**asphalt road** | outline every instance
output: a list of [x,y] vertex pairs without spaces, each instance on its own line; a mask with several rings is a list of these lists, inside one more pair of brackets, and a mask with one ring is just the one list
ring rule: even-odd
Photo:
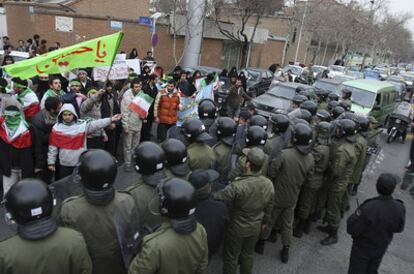
[[[343,219],[339,235],[339,243],[328,247],[322,246],[318,243],[326,235],[315,229],[319,223],[313,224],[311,232],[300,239],[294,238],[291,248],[289,264],[280,263],[279,254],[281,247],[280,240],[276,243],[266,242],[265,255],[255,255],[254,269],[253,273],[259,274],[290,273],[322,274],[329,273],[347,273],[350,251],[352,240],[345,230],[345,219]],[[404,145],[398,142],[390,144],[384,144],[384,137],[380,136],[381,151],[376,158],[372,158],[364,174],[362,183],[357,197],[352,197],[350,202],[351,208],[347,215],[354,211],[357,203],[356,198],[362,203],[365,199],[376,196],[375,182],[378,176],[384,172],[391,172],[404,177],[404,167],[407,162],[410,145],[409,139]],[[395,192],[394,197],[404,201],[407,209],[407,219],[404,233],[396,234],[381,264],[380,273],[395,273],[402,274],[414,273],[414,256],[412,256],[414,249],[414,220],[410,217],[414,207],[414,201],[406,190],[401,190],[399,185]],[[138,180],[137,172],[125,173],[120,166],[115,185],[118,190],[133,184]],[[214,256],[208,268],[207,274],[213,274],[221,273],[222,263],[222,254],[220,253]],[[0,239],[7,233],[0,225]],[[0,223],[5,220],[1,215]]]

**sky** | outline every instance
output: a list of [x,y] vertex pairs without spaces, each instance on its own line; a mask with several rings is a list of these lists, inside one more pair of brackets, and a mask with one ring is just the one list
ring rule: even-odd
[[389,0],[389,6],[391,10],[393,13],[398,12],[410,12],[412,13],[412,17],[410,21],[409,21],[407,25],[413,34],[414,34],[414,0]]

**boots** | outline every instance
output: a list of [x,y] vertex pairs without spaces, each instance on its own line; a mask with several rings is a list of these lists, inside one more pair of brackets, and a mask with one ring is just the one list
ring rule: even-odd
[[272,229],[271,232],[270,237],[269,235],[268,241],[272,242],[273,243],[277,242],[277,231],[274,229]]
[[331,227],[328,236],[320,242],[320,244],[326,246],[334,244],[338,242],[338,233],[337,235],[338,229],[332,228]]
[[283,246],[283,248],[280,253],[281,259],[282,262],[286,264],[288,262],[289,258],[289,246]]
[[296,226],[293,230],[293,236],[297,238],[301,238],[303,235],[304,220],[303,219],[299,219],[299,220]]
[[264,253],[265,240],[263,240],[259,239],[256,244],[255,247],[255,252],[261,255]]
[[311,222],[309,218],[304,221],[303,231],[305,234],[309,234],[311,226]]

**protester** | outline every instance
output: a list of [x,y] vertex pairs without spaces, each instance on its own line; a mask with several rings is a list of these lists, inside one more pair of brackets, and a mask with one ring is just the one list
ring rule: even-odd
[[16,78],[12,78],[13,88],[14,94],[16,95],[16,99],[20,102],[23,107],[23,110],[26,121],[30,122],[30,121],[40,110],[40,106],[39,101],[36,95],[28,86],[28,82],[27,80],[23,80],[15,77]]
[[[105,91],[101,98],[101,118],[108,118],[120,113],[120,109],[117,92],[113,88],[113,82],[107,81],[105,85]],[[110,153],[116,158],[118,144],[119,140],[119,136],[117,128],[121,126],[119,125],[112,124],[108,127],[104,129],[107,137],[107,142],[104,143],[104,149]]]
[[62,99],[62,95],[63,97],[65,94],[65,93],[62,89],[62,85],[60,80],[58,77],[54,76],[55,77],[49,77],[49,90],[47,90],[42,97],[40,105],[41,109],[44,109],[45,105],[45,102],[47,98],[53,96],[57,96]]
[[148,77],[148,81],[144,84],[143,90],[147,95],[151,96],[154,100],[151,104],[150,108],[149,108],[147,117],[143,120],[141,135],[141,140],[144,141],[149,141],[151,140],[152,132],[152,127],[154,120],[154,107],[155,99],[158,93],[158,89],[156,84],[157,82],[157,77],[154,73]]
[[92,81],[88,76],[88,74],[86,70],[84,69],[79,69],[77,74],[78,78],[78,82],[79,81],[81,85],[81,89],[80,90],[82,94],[87,95],[87,91],[93,86],[94,86]]

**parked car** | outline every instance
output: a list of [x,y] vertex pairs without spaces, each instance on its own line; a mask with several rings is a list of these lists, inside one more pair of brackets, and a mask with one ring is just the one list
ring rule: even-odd
[[313,77],[314,79],[318,79],[321,78],[322,75],[325,70],[327,70],[329,69],[325,66],[317,65],[313,65],[311,69],[313,73]]
[[254,97],[258,96],[264,93],[268,90],[271,83],[273,79],[273,74],[270,70],[250,67],[251,68],[246,68],[241,70],[245,75],[247,79],[247,92],[249,96]]
[[381,125],[383,125],[389,115],[390,115],[394,108],[395,100],[397,96],[395,88],[392,84],[382,81],[363,79],[348,81],[342,83],[342,89],[347,89],[352,91],[352,97],[351,95],[352,105],[351,110],[359,114],[372,116],[376,118]]
[[204,78],[206,76],[210,73],[216,73],[214,72],[220,73],[222,70],[218,68],[205,66],[196,66],[192,67],[188,67],[184,68],[185,71],[189,71],[189,72],[193,73],[198,70]]
[[343,82],[333,79],[319,79],[314,82],[313,87],[335,93],[337,94],[341,86],[341,83]]
[[378,72],[379,72],[380,78],[381,81],[385,81],[389,76],[390,74],[390,70],[388,68],[384,67],[377,67],[373,69]]
[[286,65],[282,70],[282,71],[285,76],[287,75],[289,70],[291,71],[294,77],[293,81],[294,81],[296,77],[300,77],[305,69],[306,68],[300,67],[302,66],[292,65]]
[[368,68],[364,70],[364,78],[370,80],[379,80],[377,81],[381,80],[380,72],[376,70]]
[[356,80],[357,79],[363,79],[364,77],[364,73],[360,71],[355,70],[351,70],[347,69],[345,72],[345,75],[348,76],[352,77]]
[[290,82],[281,82],[277,85],[264,94],[252,100],[252,102],[256,109],[257,113],[263,116],[268,117],[276,113],[281,112],[287,112],[291,105],[291,99],[295,96],[297,87],[302,87],[311,92],[311,97],[316,97],[313,86],[311,86]]
[[403,77],[405,82],[406,82],[408,92],[409,90],[410,92],[413,88],[414,74],[405,72],[403,73],[399,73],[401,74],[399,75]]
[[400,83],[402,82],[392,81],[386,81],[389,83],[393,85],[396,89],[396,91],[399,97],[402,99],[403,95],[407,92],[407,90],[405,82]]
[[332,78],[337,75],[343,75],[345,73],[345,69],[346,69],[344,66],[332,65],[328,67],[329,71],[329,75],[328,73],[329,78]]
[[356,80],[356,78],[352,76],[344,74],[339,74],[335,75],[331,78],[337,81],[342,82],[353,80]]

